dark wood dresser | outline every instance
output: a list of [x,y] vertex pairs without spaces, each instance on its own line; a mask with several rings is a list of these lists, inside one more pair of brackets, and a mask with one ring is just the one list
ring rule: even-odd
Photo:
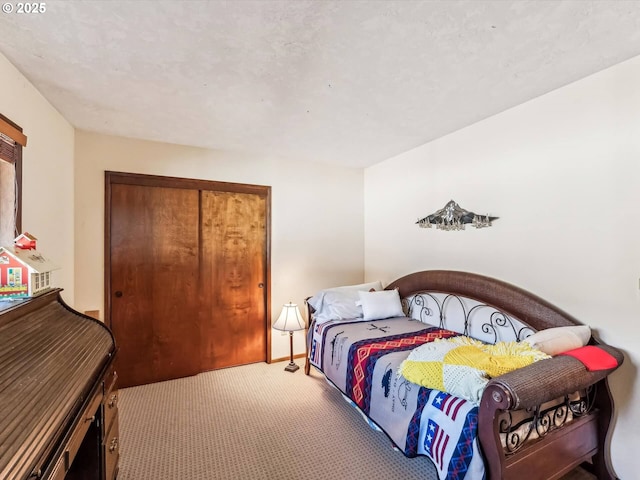
[[103,323],[74,310],[65,304],[58,288],[33,299],[10,302],[0,302],[0,480],[45,480],[113,480],[117,477],[119,453],[117,376],[113,366],[116,347],[113,335]]

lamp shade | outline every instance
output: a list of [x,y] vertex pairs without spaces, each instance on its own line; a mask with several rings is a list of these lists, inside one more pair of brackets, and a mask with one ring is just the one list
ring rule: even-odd
[[283,304],[283,308],[277,320],[272,324],[272,328],[283,331],[295,331],[305,329],[305,322],[297,305],[292,303]]

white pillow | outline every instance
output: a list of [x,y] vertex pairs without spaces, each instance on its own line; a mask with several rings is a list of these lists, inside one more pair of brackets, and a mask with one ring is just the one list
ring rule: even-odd
[[388,290],[370,292],[358,292],[363,312],[363,317],[365,321],[383,319],[393,317],[400,317],[404,315],[398,289]]
[[355,303],[359,300],[358,291],[381,290],[382,286],[381,281],[376,281],[368,283],[330,288],[320,291],[307,301],[313,307],[315,311],[314,315],[317,322],[325,322],[331,320],[341,320],[359,318],[363,316],[362,308]]
[[344,290],[332,290],[326,292],[323,299],[323,309],[318,317],[326,317],[327,319],[340,320],[358,318],[362,317],[362,308],[355,304],[358,297],[358,291]]
[[589,326],[583,325],[577,326],[555,327],[542,330],[524,339],[525,342],[549,355],[553,356],[563,352],[585,346],[588,342],[591,336],[591,331]]

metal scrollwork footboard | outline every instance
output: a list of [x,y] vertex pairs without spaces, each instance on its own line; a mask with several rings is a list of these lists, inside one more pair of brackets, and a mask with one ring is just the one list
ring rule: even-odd
[[591,386],[586,389],[573,395],[567,395],[559,402],[549,402],[550,405],[537,406],[525,410],[505,412],[499,420],[499,430],[504,451],[507,457],[518,452],[527,442],[544,437],[553,431],[561,428],[576,418],[590,414],[594,409],[595,388]]

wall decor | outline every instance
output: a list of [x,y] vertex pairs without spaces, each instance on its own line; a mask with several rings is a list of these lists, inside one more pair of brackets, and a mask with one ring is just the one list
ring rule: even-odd
[[488,215],[479,215],[461,208],[455,201],[451,200],[442,208],[425,217],[420,219],[416,222],[420,228],[431,228],[433,224],[439,229],[448,231],[451,230],[465,230],[465,225],[470,224],[476,228],[482,228],[491,226],[493,221],[499,218]]

